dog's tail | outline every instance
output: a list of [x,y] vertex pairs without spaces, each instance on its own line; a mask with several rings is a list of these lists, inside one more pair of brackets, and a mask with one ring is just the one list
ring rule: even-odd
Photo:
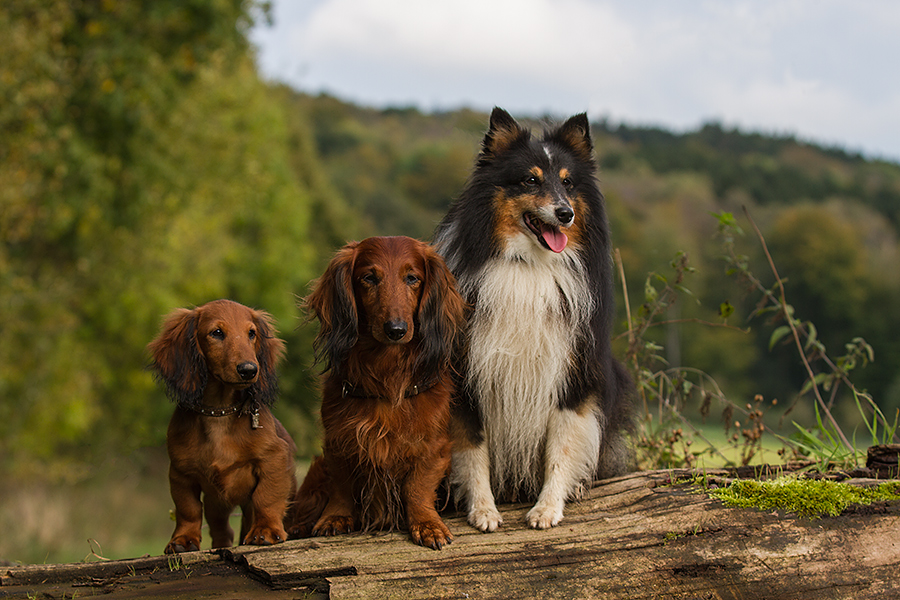
[[329,477],[323,456],[319,456],[314,459],[304,480],[297,492],[286,517],[284,525],[290,539],[306,538],[311,536],[312,530],[327,505],[329,498],[328,491]]
[[618,360],[613,360],[613,375],[611,385],[606,386],[605,418],[606,422],[602,432],[600,455],[596,475],[597,479],[605,479],[634,471],[636,467],[635,450],[629,435],[635,431],[635,400],[636,392],[633,380],[624,366]]

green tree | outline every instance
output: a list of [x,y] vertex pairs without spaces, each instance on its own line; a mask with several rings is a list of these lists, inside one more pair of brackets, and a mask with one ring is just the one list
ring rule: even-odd
[[[226,296],[273,312],[288,341],[299,341],[294,295],[304,290],[315,256],[309,241],[311,193],[292,171],[286,110],[256,76],[245,34],[260,7],[240,0],[149,0],[132,2],[45,0],[25,0],[0,7],[0,179],[0,340],[0,456],[25,468],[35,460],[63,465],[58,456],[88,458],[86,451],[161,442],[171,409],[145,369],[145,345],[155,334],[163,315],[172,309]],[[286,403],[304,407],[312,402],[304,387],[307,349],[293,342],[284,388],[292,393]]]
[[820,332],[822,339],[832,346],[849,341],[855,335],[853,331],[859,323],[857,316],[871,290],[866,265],[866,252],[859,234],[849,222],[839,221],[820,206],[804,205],[783,210],[773,223],[767,236],[770,250],[777,257],[780,273],[788,281],[785,285],[789,300],[801,318],[816,323],[828,323],[828,329]]

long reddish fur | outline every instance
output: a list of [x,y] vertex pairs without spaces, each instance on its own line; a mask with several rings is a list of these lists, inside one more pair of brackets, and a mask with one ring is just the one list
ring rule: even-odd
[[[202,517],[206,516],[214,549],[232,546],[234,534],[228,522],[234,506],[242,507],[240,543],[259,545],[274,544],[288,539],[283,524],[289,501],[296,488],[293,459],[296,448],[289,434],[268,408],[277,396],[276,365],[284,353],[284,342],[277,337],[270,314],[227,300],[218,300],[193,309],[176,309],[166,318],[159,336],[148,346],[157,378],[165,384],[167,393],[177,404],[167,432],[170,490],[175,506],[176,528],[164,552],[177,553],[200,549]],[[240,405],[245,409],[226,416],[207,416],[198,411],[221,410]],[[252,378],[241,378],[238,368],[242,364],[256,367]],[[258,410],[258,428],[252,428],[252,410]]]
[[[295,497],[289,521],[291,537],[337,534],[361,529],[391,529],[406,526],[414,542],[437,549],[453,540],[451,534],[435,510],[436,491],[450,467],[449,407],[454,387],[450,371],[450,357],[461,336],[464,319],[464,303],[443,260],[429,245],[406,237],[372,238],[346,246],[336,254],[305,303],[321,324],[315,344],[320,358],[327,362],[322,391],[323,455],[315,460]],[[388,340],[382,331],[386,323],[403,321],[410,330],[399,340]],[[421,383],[432,384],[427,390],[407,397],[404,392]],[[380,280],[375,287],[362,280],[370,273],[379,273]],[[352,382],[354,392],[345,396],[345,382]],[[418,282],[409,284],[410,273]]]

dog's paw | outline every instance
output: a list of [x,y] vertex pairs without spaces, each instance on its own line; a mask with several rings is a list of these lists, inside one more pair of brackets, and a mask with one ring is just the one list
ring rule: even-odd
[[254,526],[241,542],[246,545],[258,545],[262,546],[271,545],[283,542],[287,539],[287,534],[283,529],[279,529],[262,526]]
[[556,505],[556,504],[538,502],[526,515],[526,520],[529,526],[534,529],[545,529],[556,526],[559,524],[563,517],[563,504]]
[[200,539],[184,535],[180,535],[171,539],[164,551],[165,554],[177,554],[186,552],[199,551]]
[[330,536],[353,532],[353,520],[351,516],[335,515],[320,518],[314,527],[311,532],[313,536]]
[[483,532],[494,532],[503,522],[502,517],[498,510],[494,507],[473,507],[468,514],[468,523]]
[[287,529],[288,537],[289,540],[293,540],[311,537],[312,535],[312,524],[306,523],[301,524],[296,524]]
[[452,543],[453,537],[446,525],[440,520],[428,521],[411,524],[409,530],[412,540],[417,544],[431,548],[435,550],[440,550],[445,545]]

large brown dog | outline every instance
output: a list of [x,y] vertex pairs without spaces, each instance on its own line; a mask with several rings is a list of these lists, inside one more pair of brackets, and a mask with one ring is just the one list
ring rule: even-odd
[[276,364],[284,353],[284,342],[276,337],[270,315],[228,300],[218,300],[191,310],[179,308],[168,316],[159,335],[148,347],[158,379],[166,384],[167,394],[178,404],[168,427],[167,444],[170,461],[170,491],[175,504],[176,527],[165,553],[200,550],[202,514],[205,510],[213,548],[231,547],[235,535],[228,521],[234,506],[243,508],[240,538],[243,544],[268,545],[288,539],[282,523],[296,485],[293,459],[296,448],[290,436],[269,410],[277,394]]
[[449,408],[453,385],[450,373],[450,358],[463,330],[464,304],[442,259],[429,245],[406,237],[372,238],[348,245],[337,253],[305,303],[322,325],[316,341],[318,355],[327,361],[321,413],[325,436],[323,456],[316,459],[295,498],[289,529],[292,537],[327,536],[355,530],[393,528],[406,524],[413,542],[436,549],[452,541],[452,535],[435,510],[436,491],[450,467]]

